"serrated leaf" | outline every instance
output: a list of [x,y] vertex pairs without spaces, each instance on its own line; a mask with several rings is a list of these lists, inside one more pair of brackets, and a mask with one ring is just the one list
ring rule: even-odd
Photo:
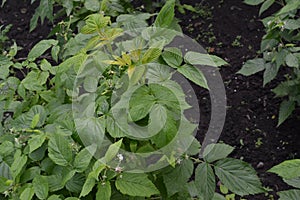
[[118,177],[115,183],[116,187],[122,194],[126,194],[132,196],[151,197],[152,195],[159,194],[159,192],[155,185],[151,182],[146,174],[145,174],[124,173],[123,172],[122,177]]
[[163,6],[155,20],[154,25],[157,27],[166,28],[170,26],[174,18],[175,14],[174,10],[175,6],[175,0],[168,0],[164,6]]
[[256,194],[259,193],[264,192],[259,179],[254,169],[247,163],[241,160],[230,158],[226,158],[216,162],[214,169],[216,174],[222,183],[232,192],[241,196],[252,194]]
[[277,126],[279,126],[291,115],[295,108],[295,103],[294,101],[290,101],[284,100],[285,101],[281,102],[279,111],[279,115],[278,122]]
[[71,164],[72,158],[72,150],[66,137],[63,136],[59,134],[54,134],[52,135],[51,136],[48,145],[49,158],[55,163],[58,165],[62,166],[66,166],[70,164]]
[[42,146],[42,145],[46,139],[46,135],[42,134],[38,135],[35,135],[31,137],[33,138],[29,139],[28,143],[29,147],[29,153],[31,153]]
[[49,189],[47,178],[43,176],[38,175],[38,176],[35,177],[32,182],[33,184],[34,191],[36,195],[39,199],[46,199],[48,195]]
[[264,1],[264,2],[261,6],[259,11],[259,15],[260,15],[265,11],[271,6],[272,6],[275,1],[276,0],[268,0]]
[[196,67],[195,67],[191,65],[186,64],[182,66],[178,68],[177,67],[177,71],[183,75],[191,81],[200,86],[204,88],[208,89],[208,87],[206,79],[202,72]]
[[206,146],[203,154],[204,158],[205,161],[211,163],[218,160],[225,158],[234,150],[234,148],[226,144],[211,144],[207,146]]
[[107,182],[100,183],[98,184],[96,196],[96,200],[110,200],[111,198],[111,185],[109,181],[105,181]]
[[34,60],[40,56],[47,50],[53,46],[58,44],[58,41],[53,39],[48,39],[50,40],[43,40],[39,42],[33,47],[29,53],[27,58],[30,60]]
[[34,191],[33,187],[28,187],[21,193],[20,198],[20,200],[31,200],[34,195]]
[[183,62],[183,58],[181,50],[177,48],[165,48],[163,54],[162,52],[162,56],[165,62],[170,66],[174,68],[175,68],[179,67],[182,63]]
[[167,191],[169,198],[178,192],[182,191],[184,185],[187,184],[187,183],[193,172],[193,162],[190,160],[183,160],[182,162],[169,172],[163,175],[163,180],[165,184]]
[[300,199],[300,190],[292,189],[291,190],[283,191],[277,193],[279,196],[280,197],[279,200],[293,200]]
[[242,69],[241,69],[236,73],[241,74],[245,76],[249,76],[261,71],[265,69],[265,60],[261,58],[257,58],[255,59],[249,60],[243,65]]
[[228,63],[222,59],[216,56],[212,55],[206,54],[190,51],[189,52],[188,51],[184,57],[184,58],[186,62],[192,65],[205,65],[213,67],[218,67],[223,65],[227,65]]
[[196,186],[198,190],[198,194],[205,199],[207,199],[208,200],[213,198],[215,191],[216,184],[215,181],[215,176],[211,167],[208,163],[202,163],[198,165],[195,172],[195,186]]
[[89,146],[80,151],[76,156],[73,165],[74,167],[77,172],[81,172],[85,171],[89,164],[93,156],[96,151],[96,146]]
[[292,179],[300,176],[300,159],[295,159],[291,160],[287,160],[281,163],[280,164],[273,167],[269,170],[268,171],[276,174],[285,179]]

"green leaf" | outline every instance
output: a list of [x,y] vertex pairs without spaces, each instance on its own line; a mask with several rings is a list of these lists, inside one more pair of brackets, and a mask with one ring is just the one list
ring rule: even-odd
[[72,158],[72,150],[69,143],[67,138],[59,134],[54,134],[52,135],[51,136],[48,145],[49,158],[55,163],[58,165],[65,166],[71,164]]
[[96,151],[96,146],[90,146],[88,147],[87,147],[82,150],[76,155],[73,165],[76,171],[80,173],[85,171],[89,165],[90,162],[93,156]]
[[291,1],[291,2],[285,5],[276,15],[281,15],[297,9],[299,7],[300,3],[300,1]]
[[13,153],[14,151],[14,144],[12,142],[8,141],[4,141],[0,146],[0,156],[5,157]]
[[20,200],[31,200],[34,195],[34,191],[33,187],[28,187],[21,193],[20,198]]
[[84,2],[84,6],[86,9],[94,12],[99,11],[100,7],[100,4],[98,0],[85,0]]
[[142,119],[146,117],[149,113],[151,109],[155,103],[155,99],[153,95],[151,95],[151,92],[148,86],[142,86],[133,92],[133,93],[130,99],[129,104],[129,112],[130,116],[133,121],[137,121]]
[[256,194],[259,193],[264,192],[259,179],[256,174],[255,170],[247,163],[241,160],[230,158],[227,158],[220,160],[216,163],[214,168],[216,174],[222,183],[232,192],[241,196],[252,194]]
[[203,74],[198,68],[191,65],[185,64],[177,69],[178,73],[179,72],[191,81],[200,86],[204,88],[208,89],[207,81],[206,80],[205,76]]
[[30,128],[33,129],[36,127],[39,122],[40,115],[38,114],[36,114],[33,118],[31,123]]
[[290,67],[294,67],[298,68],[299,66],[299,59],[293,54],[291,53],[287,55],[285,60],[287,65]]
[[17,176],[19,176],[21,172],[25,166],[27,162],[27,156],[23,155],[18,151],[16,151],[14,158],[14,160],[11,166],[11,172],[14,179],[15,180]]
[[[9,166],[6,162],[2,161],[2,163],[0,160],[0,177],[4,177],[8,179],[12,179],[11,171]],[[1,156],[0,159],[1,161]]]
[[98,184],[96,196],[96,200],[110,200],[111,198],[111,185],[109,181],[105,181],[107,182],[100,183]]
[[292,189],[291,190],[283,191],[277,193],[279,196],[280,197],[279,200],[293,200],[300,199],[300,190]]
[[261,58],[257,58],[255,59],[249,60],[243,65],[242,69],[241,69],[236,73],[241,74],[245,76],[249,76],[261,71],[265,69],[265,60]]
[[39,42],[33,47],[29,53],[27,58],[30,60],[34,60],[40,56],[47,50],[53,46],[58,44],[58,41],[53,39],[49,39],[47,40],[43,40]]
[[49,72],[45,71],[30,71],[26,76],[21,82],[22,85],[27,89],[31,91],[40,91],[44,89],[45,89],[45,85],[49,76]]
[[294,101],[290,101],[284,100],[282,103],[281,101],[279,113],[279,117],[277,126],[281,125],[287,118],[291,115],[295,108],[295,103]]
[[300,28],[300,21],[298,18],[297,20],[291,19],[286,19],[288,20],[284,21],[284,28],[290,30],[295,30]]
[[54,1],[48,0],[40,0],[40,4],[39,4],[38,8],[35,9],[35,12],[33,16],[30,21],[30,32],[34,29],[36,28],[39,17],[41,20],[42,25],[46,16],[50,21],[53,21],[53,7]]
[[204,198],[202,199],[212,199],[214,195],[215,191],[216,184],[215,181],[215,176],[211,167],[208,163],[200,163],[196,169],[195,174],[195,185],[197,188],[200,196]]
[[41,172],[41,171],[40,167],[36,166],[29,168],[25,170],[22,174],[20,178],[20,182],[23,183],[25,183],[29,181],[33,180],[34,177],[38,176]]
[[205,65],[214,67],[218,67],[223,65],[227,65],[228,63],[222,59],[216,56],[212,55],[195,52],[189,51],[189,53],[188,51],[184,57],[184,58],[186,62],[192,65]]
[[299,189],[300,187],[300,177],[295,177],[297,178],[287,179],[283,179],[285,183],[287,183],[289,185]]
[[33,182],[34,193],[35,191],[36,196],[40,199],[46,199],[48,195],[49,189],[48,182],[46,177],[42,176],[39,175],[34,178],[32,184]]
[[165,42],[160,41],[158,42],[156,42],[147,49],[142,58],[142,62],[143,64],[150,63],[156,60],[161,54],[164,43]]
[[186,185],[193,172],[193,167],[194,169],[193,162],[190,160],[183,160],[182,162],[169,172],[165,174],[163,174],[163,180],[165,184],[166,190],[167,188],[168,197],[170,197],[177,193],[178,192],[182,191],[184,185]]
[[266,64],[265,65],[265,69],[263,77],[263,86],[264,86],[275,78],[278,72],[279,68],[276,64],[272,63],[268,63]]
[[96,179],[91,175],[93,174],[89,174],[89,175],[86,180],[81,191],[80,196],[81,197],[83,197],[89,194],[92,190],[95,185],[96,181]]
[[31,137],[33,138],[29,139],[28,143],[29,147],[29,153],[31,153],[42,146],[42,145],[46,139],[46,135],[42,134],[38,134],[40,135],[35,135]]
[[211,144],[207,146],[206,147],[203,154],[204,158],[205,161],[211,163],[218,160],[225,158],[234,150],[234,148],[226,144]]
[[58,57],[60,50],[60,46],[56,45],[52,47],[51,51],[51,55],[53,59],[57,62],[58,62]]
[[66,189],[70,191],[70,192],[79,193],[81,192],[83,185],[85,181],[86,177],[84,174],[78,174],[78,173],[74,175],[66,184]]
[[0,193],[2,193],[6,191],[11,187],[11,183],[14,181],[10,180],[9,180],[3,177],[0,177]]
[[145,174],[124,173],[123,172],[122,177],[118,177],[115,183],[117,189],[123,194],[129,195],[132,196],[150,197],[153,195],[159,194],[158,190],[153,183],[149,180],[147,175]]
[[280,164],[273,167],[269,170],[268,171],[276,174],[285,179],[292,179],[300,176],[300,159],[295,159],[291,160],[287,160],[281,163]]
[[98,84],[98,78],[97,78],[93,76],[88,76],[90,77],[86,77],[83,84],[84,88],[87,92],[96,92]]
[[275,1],[276,0],[268,0],[264,1],[264,2],[261,6],[259,11],[259,15],[260,15],[265,11],[271,6],[272,6]]
[[249,5],[258,5],[264,2],[264,0],[244,0],[244,4],[245,3]]
[[52,195],[46,200],[60,200],[62,199],[58,196],[60,195]]
[[110,145],[105,155],[105,162],[107,163],[114,159],[118,153],[120,148],[122,144],[123,139],[120,140]]
[[164,6],[163,6],[155,20],[154,25],[157,27],[166,28],[170,26],[171,25],[175,15],[174,9],[175,7],[175,0],[168,0]]
[[162,56],[165,62],[170,66],[174,68],[175,68],[179,67],[182,63],[183,62],[183,58],[181,50],[177,48],[165,48],[163,54],[162,52]]

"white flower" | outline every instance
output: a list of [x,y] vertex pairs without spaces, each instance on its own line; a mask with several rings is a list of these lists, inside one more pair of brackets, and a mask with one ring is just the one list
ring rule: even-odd
[[119,160],[119,161],[123,161],[124,158],[122,154],[117,154],[117,156]]
[[119,173],[122,172],[123,169],[121,167],[117,166],[115,169],[115,172]]

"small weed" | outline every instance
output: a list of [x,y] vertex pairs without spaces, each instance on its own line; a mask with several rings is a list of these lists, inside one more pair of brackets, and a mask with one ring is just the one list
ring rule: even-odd
[[235,40],[233,41],[231,45],[234,47],[243,47],[243,44],[241,44],[241,40],[242,36],[241,35],[237,35],[239,36],[236,36]]

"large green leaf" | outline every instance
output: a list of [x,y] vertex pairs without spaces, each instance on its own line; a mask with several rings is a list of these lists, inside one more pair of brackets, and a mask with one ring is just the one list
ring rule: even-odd
[[165,48],[163,54],[162,52],[162,56],[165,62],[170,66],[174,68],[175,68],[179,67],[182,63],[183,62],[183,58],[182,53],[180,49],[176,48],[172,47],[174,48]]
[[263,77],[263,86],[264,86],[275,78],[278,72],[279,68],[276,64],[271,63],[267,63],[266,65],[265,63],[265,69]]
[[149,197],[156,194],[160,194],[158,190],[152,182],[151,182],[146,174],[123,173],[121,177],[119,176],[116,181],[115,183],[116,187],[121,193],[133,196]]
[[300,176],[295,178],[289,179],[283,179],[284,181],[285,182],[289,185],[294,187],[300,189]]
[[16,151],[15,155],[14,156],[14,160],[12,164],[10,170],[11,168],[11,172],[14,180],[15,178],[16,180],[16,177],[20,175],[21,172],[25,166],[27,162],[27,158],[28,159],[26,155],[21,155],[21,152],[20,151]]
[[100,7],[100,2],[97,0],[85,0],[84,2],[84,6],[86,9],[94,12],[99,11]]
[[163,6],[155,20],[154,25],[157,27],[166,28],[170,26],[171,25],[175,15],[174,9],[175,5],[175,0],[168,0],[164,6]]
[[179,192],[183,190],[183,186],[186,185],[193,172],[193,162],[190,160],[183,160],[182,162],[169,172],[163,175],[163,180],[165,184],[167,191],[169,198],[178,192]]
[[292,189],[290,190],[278,192],[279,198],[280,196],[279,200],[293,200],[300,199],[300,190]]
[[223,65],[227,65],[228,63],[222,59],[216,56],[202,53],[189,51],[189,53],[188,51],[184,57],[184,58],[186,62],[192,65],[205,65],[214,67],[218,67]]
[[208,163],[202,163],[198,165],[195,172],[195,186],[197,187],[198,193],[201,197],[206,200],[210,200],[213,198],[215,191],[216,184],[215,181],[215,176],[211,167]]
[[269,170],[267,171],[274,173],[275,173],[285,179],[292,179],[300,176],[300,159],[294,159],[292,160],[287,160],[281,163],[280,164],[273,167]]
[[55,163],[58,165],[65,166],[70,165],[72,160],[73,155],[72,154],[72,150],[68,141],[68,138],[59,134],[54,134],[52,135],[51,136],[48,145],[49,158]]
[[249,60],[243,65],[242,69],[241,69],[236,73],[241,74],[245,76],[249,76],[261,71],[265,69],[265,60],[261,58],[255,58],[257,59]]
[[32,91],[40,91],[44,89],[45,89],[45,85],[49,76],[49,72],[43,71],[31,71],[31,72],[27,74],[25,78],[21,81],[21,83],[25,88],[26,89]]
[[14,151],[14,144],[12,142],[8,141],[4,141],[0,146],[0,156],[4,157],[9,155],[13,153]]
[[86,177],[84,174],[80,174],[79,173],[75,174],[66,184],[66,187],[70,192],[79,193],[81,192],[83,185],[85,181]]
[[85,148],[78,153],[75,158],[73,165],[76,171],[79,172],[83,172],[88,166],[93,156],[96,151],[96,146],[90,146],[86,148]]
[[241,160],[230,158],[226,158],[221,160],[220,160],[216,163],[214,168],[216,174],[220,180],[228,189],[234,193],[242,196],[251,194],[255,194],[259,193],[264,192],[259,179],[256,174],[255,170],[247,163]]
[[105,155],[105,162],[107,163],[114,159],[118,153],[120,148],[122,144],[123,139],[120,140],[110,145]]
[[42,145],[46,139],[46,135],[44,134],[41,134],[37,135],[32,136],[32,138],[28,141],[29,149],[29,153],[31,153],[42,146]]
[[218,160],[225,158],[234,150],[234,148],[228,145],[224,144],[211,144],[207,146],[206,147],[203,154],[205,161],[211,163]]
[[137,121],[142,119],[146,117],[149,113],[151,109],[155,102],[155,98],[153,95],[152,96],[149,87],[145,86],[142,86],[135,90],[130,98],[129,105],[130,116],[133,121]]
[[206,79],[202,72],[196,67],[195,66],[186,64],[178,68],[177,69],[178,73],[179,72],[187,78],[196,84],[207,89],[208,89],[208,87]]
[[33,182],[34,193],[35,191],[36,196],[40,199],[46,199],[48,195],[49,189],[47,178],[43,176],[42,176],[39,175],[34,178],[32,184]]
[[280,104],[279,117],[277,126],[281,125],[287,118],[291,115],[295,108],[295,102],[293,101],[289,101],[285,100]]
[[40,56],[47,50],[53,46],[58,44],[58,41],[53,39],[49,39],[47,40],[42,40],[35,45],[31,50],[29,53],[27,58],[30,60],[33,60],[39,57]]
[[287,55],[285,60],[287,65],[290,67],[298,67],[299,65],[299,59],[293,54],[291,53]]
[[96,199],[97,200],[110,200],[111,198],[111,185],[109,181],[107,181],[103,183],[99,183],[97,188]]
[[86,180],[81,191],[80,196],[81,197],[83,197],[89,194],[92,190],[96,183],[96,179],[93,176],[93,174],[89,174],[89,175]]
[[33,187],[28,187],[21,193],[20,198],[20,200],[31,200],[34,195],[34,191]]
[[259,11],[259,15],[260,15],[265,11],[271,6],[272,6],[275,1],[276,0],[266,0],[261,6],[260,10]]
[[4,177],[8,179],[12,179],[11,171],[9,166],[6,162],[2,161],[2,163],[0,160],[0,177]]

